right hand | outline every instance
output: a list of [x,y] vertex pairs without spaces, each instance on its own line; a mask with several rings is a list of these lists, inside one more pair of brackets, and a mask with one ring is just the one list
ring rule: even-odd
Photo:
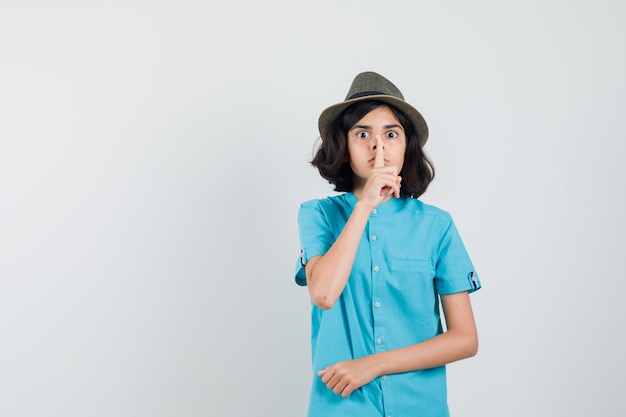
[[400,198],[400,188],[401,178],[398,174],[397,166],[384,166],[383,140],[378,136],[376,138],[376,151],[373,168],[364,186],[360,200],[374,208],[383,202],[388,200],[392,196]]

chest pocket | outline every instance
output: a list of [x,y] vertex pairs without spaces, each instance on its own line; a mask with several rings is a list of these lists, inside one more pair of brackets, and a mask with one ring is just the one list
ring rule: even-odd
[[410,291],[424,291],[428,290],[432,291],[434,280],[434,269],[429,259],[401,258],[396,258],[391,260],[390,264],[391,270],[390,282],[397,288]]
[[391,267],[393,271],[411,271],[428,273],[432,276],[434,273],[432,265],[429,259],[425,259],[396,258],[391,261]]
[[387,282],[399,294],[407,301],[406,308],[416,309],[425,308],[423,312],[425,314],[432,309],[433,299],[435,292],[434,276],[435,272],[430,259],[402,258],[395,258],[390,261],[391,272]]

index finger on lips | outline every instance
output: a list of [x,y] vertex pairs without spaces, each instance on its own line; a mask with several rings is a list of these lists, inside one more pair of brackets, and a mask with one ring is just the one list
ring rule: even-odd
[[383,167],[384,165],[383,146],[383,142],[380,136],[376,136],[376,151],[374,163],[374,167]]

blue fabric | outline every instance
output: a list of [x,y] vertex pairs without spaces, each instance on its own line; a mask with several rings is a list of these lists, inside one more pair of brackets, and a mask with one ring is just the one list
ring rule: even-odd
[[[447,212],[414,199],[393,199],[375,208],[371,214],[361,240],[350,277],[340,298],[330,310],[323,310],[312,304],[312,351],[313,379],[310,396],[309,417],[357,416],[361,417],[400,416],[448,417],[445,367],[380,377],[354,392],[346,399],[328,389],[316,373],[331,364],[417,343],[442,333],[438,295],[465,291],[472,292],[480,288],[481,284],[451,217]],[[298,218],[302,256],[296,261],[296,284],[306,285],[304,266],[312,257],[325,254],[341,232],[358,200],[351,192],[301,204]]]

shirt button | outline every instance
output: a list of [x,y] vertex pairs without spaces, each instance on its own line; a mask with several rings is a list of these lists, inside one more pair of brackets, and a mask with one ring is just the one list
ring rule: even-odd
[[377,210],[375,207],[372,211],[372,214],[377,214]]
[[375,234],[371,236],[371,240],[375,241],[376,239],[377,241],[377,234],[376,236]]
[[377,308],[379,308],[381,305],[381,303],[377,301],[377,302],[374,303],[374,307]]
[[383,381],[386,381],[387,379],[387,375],[383,375],[382,378]]
[[378,266],[374,266],[373,268],[374,272],[378,272],[379,271],[379,267]]
[[377,344],[380,345],[384,342],[383,341],[382,338],[378,338],[376,341]]

